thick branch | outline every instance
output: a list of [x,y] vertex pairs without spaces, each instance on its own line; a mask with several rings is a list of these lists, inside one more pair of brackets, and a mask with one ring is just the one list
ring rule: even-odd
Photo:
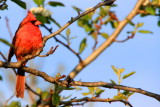
[[114,41],[118,36],[123,29],[130,20],[131,20],[136,16],[139,9],[142,5],[145,0],[138,0],[138,1],[133,9],[125,19],[119,23],[119,24],[115,30],[109,38],[98,48],[89,56],[83,61],[83,64],[81,64],[81,63],[76,66],[69,75],[71,79],[72,78],[76,78],[74,77],[77,76],[78,72],[79,74],[81,70],[85,68],[85,66],[89,65],[89,64],[95,60],[101,53],[113,43],[114,43]]
[[[146,91],[139,88],[127,87],[128,86],[118,85],[112,84],[104,82],[84,82],[76,81],[69,83],[68,82],[64,80],[65,81],[61,81],[60,79],[66,77],[64,76],[59,77],[55,78],[54,78],[48,75],[44,72],[39,71],[28,67],[22,67],[23,71],[30,73],[34,75],[42,77],[43,79],[51,83],[56,83],[63,86],[78,86],[93,87],[102,87],[116,89],[124,90],[129,91],[135,92],[148,96],[152,97],[158,100],[159,102],[160,100],[160,95]],[[6,68],[10,68],[12,65],[12,68],[17,68],[19,67],[14,64],[10,62],[11,63],[6,64],[5,66]],[[2,62],[3,61],[0,61],[0,65],[1,67],[1,62],[3,63],[7,63],[6,62]]]
[[130,87],[121,85],[117,85],[104,82],[84,82],[74,81],[74,83],[71,83],[71,86],[75,86],[73,85],[78,86],[93,87],[103,87],[113,89],[117,89],[129,91],[135,92],[145,95],[152,97],[158,100],[159,102],[160,100],[160,95],[150,92],[143,90],[144,89]]
[[[96,59],[101,53],[113,43],[115,39],[119,34],[128,22],[130,20],[137,14],[137,12],[141,6],[142,4],[145,0],[138,0],[138,1],[136,5],[130,14],[121,22],[120,22],[118,26],[111,36],[96,50],[87,58],[84,60],[83,64],[80,64],[76,66],[72,72],[71,71],[70,77],[73,78],[86,66]],[[152,97],[160,101],[160,95],[149,92],[141,89],[129,87],[124,86],[120,85],[116,85],[108,83],[102,82],[81,82],[75,81],[71,83],[68,85],[73,86],[78,86],[95,87],[101,87],[117,89],[125,90],[139,93]],[[44,37],[43,40],[43,45],[45,46],[46,41],[51,38],[63,31],[66,28],[75,21],[82,17],[83,16],[93,11],[99,7],[108,4],[105,2],[101,2],[103,3],[100,3],[94,7],[83,13],[78,15],[77,17],[73,18],[61,28],[55,32],[50,35]],[[59,81],[61,80],[49,76],[45,73],[28,67],[22,67],[22,69],[26,72],[30,73],[34,75],[42,77],[44,79],[49,82],[53,83],[57,83],[61,85],[65,85],[64,82],[65,81]],[[16,63],[10,62],[11,63],[0,61],[0,67],[9,68],[20,68],[23,61],[21,62],[14,62]],[[28,55],[25,60],[27,59],[27,60],[33,57],[38,56],[43,49],[42,47],[42,49],[38,51],[35,55]],[[110,0],[113,1],[115,0]]]
[[[26,82],[25,84],[26,88],[36,95],[41,96],[36,92],[35,92]],[[0,52],[0,54],[3,58],[6,62],[7,61],[6,57],[1,53],[3,52]],[[16,71],[13,67],[12,69],[14,72],[16,76]],[[9,101],[8,99],[6,102],[7,105],[7,101]],[[12,98],[12,97],[11,96],[11,98]]]

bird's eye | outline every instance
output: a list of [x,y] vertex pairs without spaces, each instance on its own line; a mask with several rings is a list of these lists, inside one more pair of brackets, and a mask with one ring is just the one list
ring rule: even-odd
[[38,20],[33,20],[35,21],[29,21],[33,24],[36,24],[34,23]]

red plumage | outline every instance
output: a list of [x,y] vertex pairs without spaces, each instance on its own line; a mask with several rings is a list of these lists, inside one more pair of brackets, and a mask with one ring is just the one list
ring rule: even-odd
[[[29,10],[27,15],[20,24],[18,28],[12,41],[13,47],[11,47],[9,53],[8,58],[8,62],[10,62],[12,56],[15,54],[16,57],[18,61],[19,61],[23,60],[26,55],[31,54],[35,54],[39,48],[40,49],[42,46],[42,35],[40,30],[38,26],[39,25],[42,23],[38,21],[37,20],[33,14],[32,14]],[[25,72],[23,70],[19,69],[18,69],[17,73],[16,88],[16,96],[19,97],[23,98],[24,97],[25,83]],[[25,65],[25,64],[26,63],[22,64]]]

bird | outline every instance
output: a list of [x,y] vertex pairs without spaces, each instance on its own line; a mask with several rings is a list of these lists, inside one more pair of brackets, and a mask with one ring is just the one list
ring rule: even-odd
[[[36,19],[36,18],[32,12],[30,11],[29,10],[27,15],[22,21],[19,25],[19,26],[16,32],[15,31],[15,35],[12,40],[12,45],[14,46],[11,46],[9,51],[8,58],[8,62],[10,62],[13,55],[15,54],[17,60],[20,61],[24,60],[26,55],[32,55],[36,54],[36,53],[39,49],[43,47],[42,41],[43,42],[41,30],[40,31],[39,25],[43,24],[42,23]],[[24,98],[25,84],[25,72],[20,68],[18,68],[16,78],[16,83],[15,90],[17,99],[18,98]],[[26,62],[21,65],[25,66],[26,64]]]

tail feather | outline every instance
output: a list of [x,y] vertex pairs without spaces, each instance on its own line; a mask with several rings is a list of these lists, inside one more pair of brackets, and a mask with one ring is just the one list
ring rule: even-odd
[[17,75],[16,86],[16,95],[18,99],[19,97],[22,98],[24,97],[25,85],[25,76]]

